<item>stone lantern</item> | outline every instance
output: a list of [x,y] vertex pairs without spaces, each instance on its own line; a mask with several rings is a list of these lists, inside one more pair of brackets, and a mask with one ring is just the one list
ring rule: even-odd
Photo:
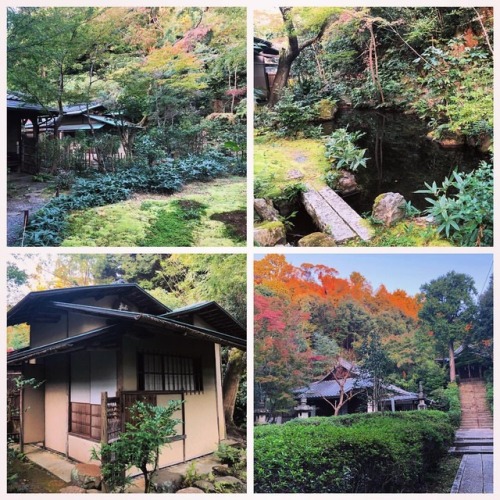
[[297,418],[309,418],[311,415],[314,409],[314,407],[307,404],[307,397],[303,394],[300,399],[300,403],[298,406],[294,407],[294,409],[297,413]]
[[265,401],[266,400],[262,399],[258,402],[256,409],[255,408],[254,413],[255,423],[258,424],[263,424],[267,423],[269,417],[270,411],[265,406]]
[[420,381],[419,384],[419,400],[418,407],[417,405],[418,410],[423,410],[427,409],[427,404],[426,406],[425,400],[422,381]]

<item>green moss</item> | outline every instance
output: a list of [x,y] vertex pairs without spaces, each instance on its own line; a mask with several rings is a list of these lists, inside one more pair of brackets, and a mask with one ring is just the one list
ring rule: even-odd
[[188,200],[176,200],[171,202],[168,206],[157,211],[157,217],[150,226],[141,246],[148,246],[152,247],[165,246],[185,247],[193,245],[194,241],[193,233],[201,218],[206,212],[206,206],[202,204]]
[[138,242],[145,236],[145,229],[149,226],[150,214],[137,210],[133,201],[126,202],[74,212],[69,218],[69,224],[68,237],[62,242],[61,246],[69,247],[82,246],[138,246]]
[[265,229],[269,230],[283,227],[283,223],[279,221],[266,221],[258,224],[254,227],[257,229]]
[[[400,247],[448,247],[453,246],[449,241],[441,238],[438,234],[434,226],[422,225],[411,220],[411,218],[400,222],[389,228],[379,224],[371,224],[374,234],[373,238],[369,242],[365,242],[359,239],[351,240],[345,246],[356,247],[362,246],[387,247],[397,246]],[[367,220],[365,224],[370,224]]]
[[[115,204],[75,212],[70,217],[68,234],[61,246],[113,246],[117,247],[136,246],[243,246],[246,242],[228,232],[224,222],[210,219],[212,215],[246,208],[246,181],[237,176],[203,183],[199,182],[188,185],[183,191],[172,196],[157,196],[153,199],[135,199]],[[182,200],[202,204],[204,208],[195,218],[197,223],[190,224],[189,219],[183,218],[185,210],[180,210],[178,203]]]
[[[325,151],[324,145],[321,140],[314,139],[280,140],[271,140],[264,137],[256,137],[254,144],[254,168],[255,180],[262,185],[268,184],[259,195],[268,198],[273,198],[280,194],[281,190],[289,184],[297,183],[297,179],[287,179],[289,170],[298,170],[305,176],[299,181],[319,190],[326,185],[323,179],[324,173],[329,166],[329,164],[324,155]],[[271,177],[273,182],[266,182]]]

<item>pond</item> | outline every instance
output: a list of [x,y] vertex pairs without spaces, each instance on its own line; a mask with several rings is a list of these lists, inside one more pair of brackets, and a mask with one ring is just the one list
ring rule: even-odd
[[431,183],[435,180],[438,185],[457,168],[461,171],[470,172],[483,160],[487,159],[488,155],[483,154],[476,148],[464,146],[456,149],[445,149],[426,137],[428,130],[425,123],[414,116],[395,112],[385,112],[374,110],[344,110],[339,112],[334,121],[325,123],[323,127],[324,132],[328,134],[334,129],[347,127],[351,131],[362,131],[365,135],[355,143],[360,147],[367,149],[367,168],[360,168],[356,173],[356,179],[360,187],[360,192],[345,198],[346,202],[360,214],[371,212],[374,200],[379,194],[387,192],[397,192],[401,194],[416,207],[422,210],[428,205],[423,194],[415,194],[414,191],[425,188],[424,182]]

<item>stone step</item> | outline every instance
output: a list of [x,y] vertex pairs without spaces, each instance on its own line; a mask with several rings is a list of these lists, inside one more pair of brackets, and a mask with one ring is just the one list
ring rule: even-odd
[[456,439],[454,443],[454,447],[471,446],[475,445],[484,446],[493,446],[493,439],[486,439],[488,438],[482,439],[476,439],[472,438],[470,439]]
[[341,243],[353,238],[358,237],[367,242],[372,236],[372,232],[365,224],[363,220],[342,198],[329,188],[325,187],[319,191],[309,190],[302,194],[302,200],[306,210],[321,231],[331,235],[337,242]]
[[331,235],[337,242],[341,243],[356,237],[355,233],[345,222],[332,208],[317,191],[310,190],[302,194],[303,203],[306,210],[321,231]]
[[471,446],[457,447],[453,446],[448,450],[450,454],[460,455],[465,454],[493,454],[494,447],[491,445],[487,445],[483,446],[479,445],[480,446]]
[[336,193],[332,189],[325,187],[318,192],[336,212],[354,231],[363,241],[369,241],[372,236],[372,231],[367,226],[362,217],[358,214]]

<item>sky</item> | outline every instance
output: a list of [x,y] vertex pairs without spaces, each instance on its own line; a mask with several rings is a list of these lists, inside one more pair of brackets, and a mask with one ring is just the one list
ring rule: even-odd
[[[375,291],[383,283],[390,293],[398,289],[402,289],[410,295],[414,295],[420,291],[420,286],[444,275],[450,271],[467,274],[474,279],[476,288],[479,294],[487,288],[489,276],[493,271],[493,256],[489,254],[384,254],[336,254],[332,255],[322,254],[294,254],[286,255],[287,262],[298,267],[303,263],[320,264],[326,265],[337,270],[341,278],[348,278],[352,271],[356,271],[363,275],[371,284]],[[263,255],[256,255],[256,260],[260,260]]]

